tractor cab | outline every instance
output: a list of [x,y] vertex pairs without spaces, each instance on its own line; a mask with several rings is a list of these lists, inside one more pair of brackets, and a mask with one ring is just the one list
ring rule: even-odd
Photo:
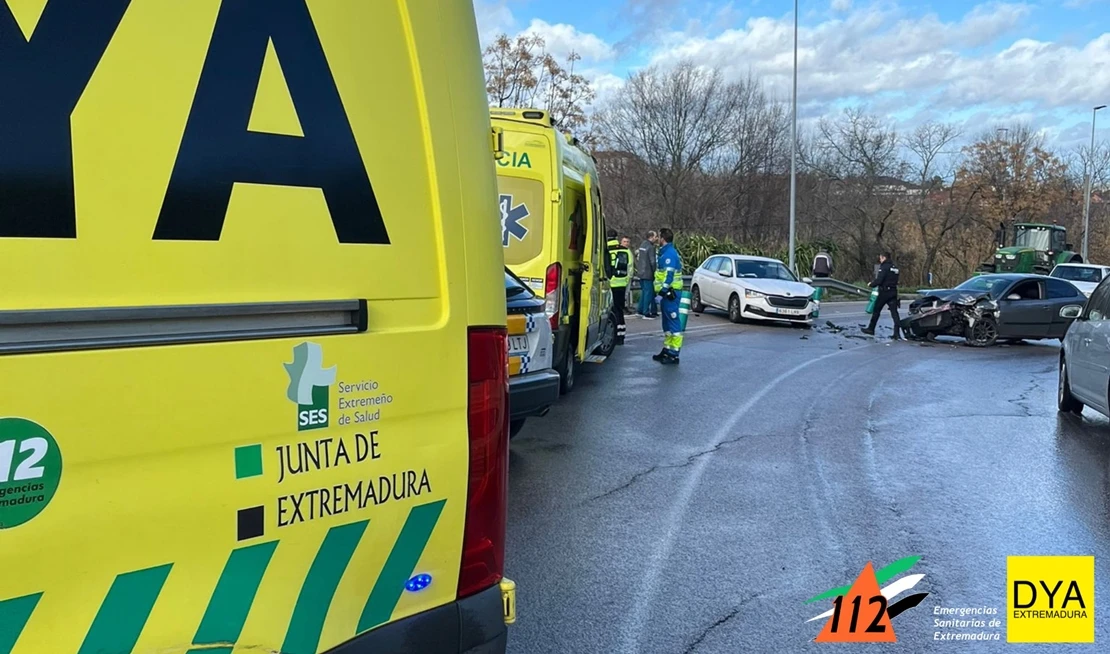
[[1008,272],[1048,274],[1057,263],[1069,263],[1082,262],[1081,255],[1072,251],[1072,245],[1067,242],[1066,228],[1053,222],[1052,224],[1030,223],[1018,223],[1013,226],[1011,246],[1005,243],[1005,229],[1000,229],[998,233],[998,247],[992,261],[985,262],[979,269],[979,273]]
[[1050,258],[1070,248],[1067,242],[1066,229],[1058,225],[1048,225],[1025,223],[1015,225],[1013,242],[1016,249],[1031,249],[1039,253],[1046,255]]

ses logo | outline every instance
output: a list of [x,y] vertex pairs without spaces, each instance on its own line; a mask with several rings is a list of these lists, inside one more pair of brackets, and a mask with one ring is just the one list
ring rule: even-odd
[[303,342],[293,348],[293,362],[283,364],[290,379],[286,397],[297,405],[297,430],[302,431],[325,428],[329,425],[330,388],[336,381],[337,367],[323,368],[323,354],[321,345],[311,342]]
[[1094,643],[1094,556],[1008,556],[1007,561],[1007,642],[1038,643]]
[[[828,618],[823,629],[816,638],[816,642],[897,642],[891,620],[907,610],[916,607],[929,595],[925,592],[907,595],[891,603],[894,598],[912,589],[925,577],[924,573],[898,577],[908,571],[920,560],[922,556],[910,556],[896,561],[876,571],[871,562],[867,563],[852,585],[830,589],[807,600],[810,603],[832,598],[833,608],[809,619],[807,622]],[[880,589],[880,584],[893,581]]]

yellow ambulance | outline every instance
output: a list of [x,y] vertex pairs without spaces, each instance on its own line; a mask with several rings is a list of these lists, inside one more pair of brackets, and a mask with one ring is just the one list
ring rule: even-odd
[[503,652],[515,609],[514,585],[503,577],[508,443],[508,374],[503,262],[497,234],[494,152],[474,14],[470,1],[264,0],[56,0],[7,3],[0,15],[6,102],[0,103],[0,381],[0,654]]
[[554,365],[561,378],[561,392],[569,392],[575,384],[577,364],[588,362],[602,363],[615,349],[617,324],[612,312],[604,222],[596,162],[570,135],[557,130],[546,110],[491,108],[492,125],[503,133],[503,152],[497,161],[502,246],[506,265],[546,300],[545,312],[554,334]]

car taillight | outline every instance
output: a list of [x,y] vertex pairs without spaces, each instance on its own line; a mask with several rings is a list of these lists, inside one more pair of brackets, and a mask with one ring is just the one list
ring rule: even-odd
[[553,332],[557,331],[560,317],[561,303],[561,264],[555,263],[548,266],[545,278],[545,312],[548,317]]
[[500,581],[503,573],[507,503],[508,447],[508,383],[507,332],[505,328],[471,328],[468,333],[468,409],[469,475],[462,555],[457,597],[462,598],[486,589]]

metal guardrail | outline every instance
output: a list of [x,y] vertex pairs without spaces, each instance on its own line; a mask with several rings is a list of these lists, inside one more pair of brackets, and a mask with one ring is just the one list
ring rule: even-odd
[[861,287],[831,278],[815,278],[808,282],[810,286],[833,289],[846,294],[852,294],[865,297],[869,297],[871,293],[871,289]]

